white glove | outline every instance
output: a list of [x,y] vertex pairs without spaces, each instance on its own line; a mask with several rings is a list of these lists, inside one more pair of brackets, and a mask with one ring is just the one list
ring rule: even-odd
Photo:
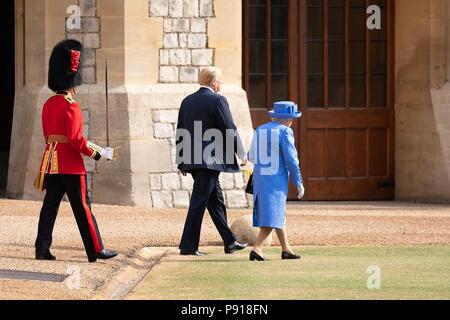
[[101,154],[102,158],[104,158],[110,161],[116,160],[115,159],[115,149],[111,148],[108,147],[103,149]]
[[303,197],[305,193],[305,189],[303,185],[301,185],[297,188],[298,192],[298,200],[301,200]]
[[247,165],[248,161],[248,159],[246,155],[241,159],[241,167],[245,167]]

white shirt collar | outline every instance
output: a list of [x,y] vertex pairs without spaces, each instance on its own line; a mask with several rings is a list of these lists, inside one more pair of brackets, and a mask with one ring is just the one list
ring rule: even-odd
[[206,88],[210,90],[214,93],[215,93],[214,89],[210,88],[212,87],[206,86],[201,86],[201,88]]

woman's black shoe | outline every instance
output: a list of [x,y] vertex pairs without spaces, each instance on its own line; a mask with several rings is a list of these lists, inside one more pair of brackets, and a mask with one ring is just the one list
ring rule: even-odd
[[301,259],[301,256],[293,254],[287,252],[283,252],[281,257],[282,257],[283,260],[296,260]]
[[260,256],[260,255],[253,251],[251,251],[250,256],[250,261],[269,261],[265,258]]

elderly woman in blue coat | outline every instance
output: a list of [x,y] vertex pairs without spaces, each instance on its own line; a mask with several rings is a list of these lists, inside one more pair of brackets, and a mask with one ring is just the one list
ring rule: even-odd
[[252,143],[248,159],[254,164],[253,183],[253,198],[254,202],[253,219],[254,227],[259,227],[260,231],[257,241],[250,255],[250,261],[266,261],[263,252],[263,243],[270,235],[274,229],[282,246],[282,259],[301,259],[292,250],[288,242],[285,226],[286,222],[286,204],[288,192],[289,177],[297,188],[299,201],[303,196],[305,192],[299,164],[298,153],[295,146],[294,135],[291,127],[294,120],[300,118],[302,114],[294,102],[278,102],[274,104],[274,111],[268,112],[272,121],[257,128]]

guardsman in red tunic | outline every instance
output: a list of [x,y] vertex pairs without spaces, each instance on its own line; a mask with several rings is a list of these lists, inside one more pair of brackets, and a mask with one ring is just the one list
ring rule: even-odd
[[48,84],[50,89],[57,93],[44,104],[42,115],[43,131],[47,143],[40,169],[35,185],[41,191],[46,190],[46,194],[41,211],[37,237],[35,245],[36,249],[36,260],[56,260],[50,251],[53,230],[60,203],[64,195],[67,194],[82,238],[89,262],[94,262],[98,259],[109,259],[117,256],[117,252],[105,250],[102,241],[96,221],[91,209],[91,203],[87,187],[87,178],[83,155],[94,159],[98,161],[102,158],[112,161],[115,159],[115,150],[111,148],[103,148],[87,141],[83,134],[83,119],[80,107],[74,99],[76,86],[80,85],[82,81],[81,72],[83,49],[80,42],[73,40],[64,40],[56,45],[52,52],[49,64]]

